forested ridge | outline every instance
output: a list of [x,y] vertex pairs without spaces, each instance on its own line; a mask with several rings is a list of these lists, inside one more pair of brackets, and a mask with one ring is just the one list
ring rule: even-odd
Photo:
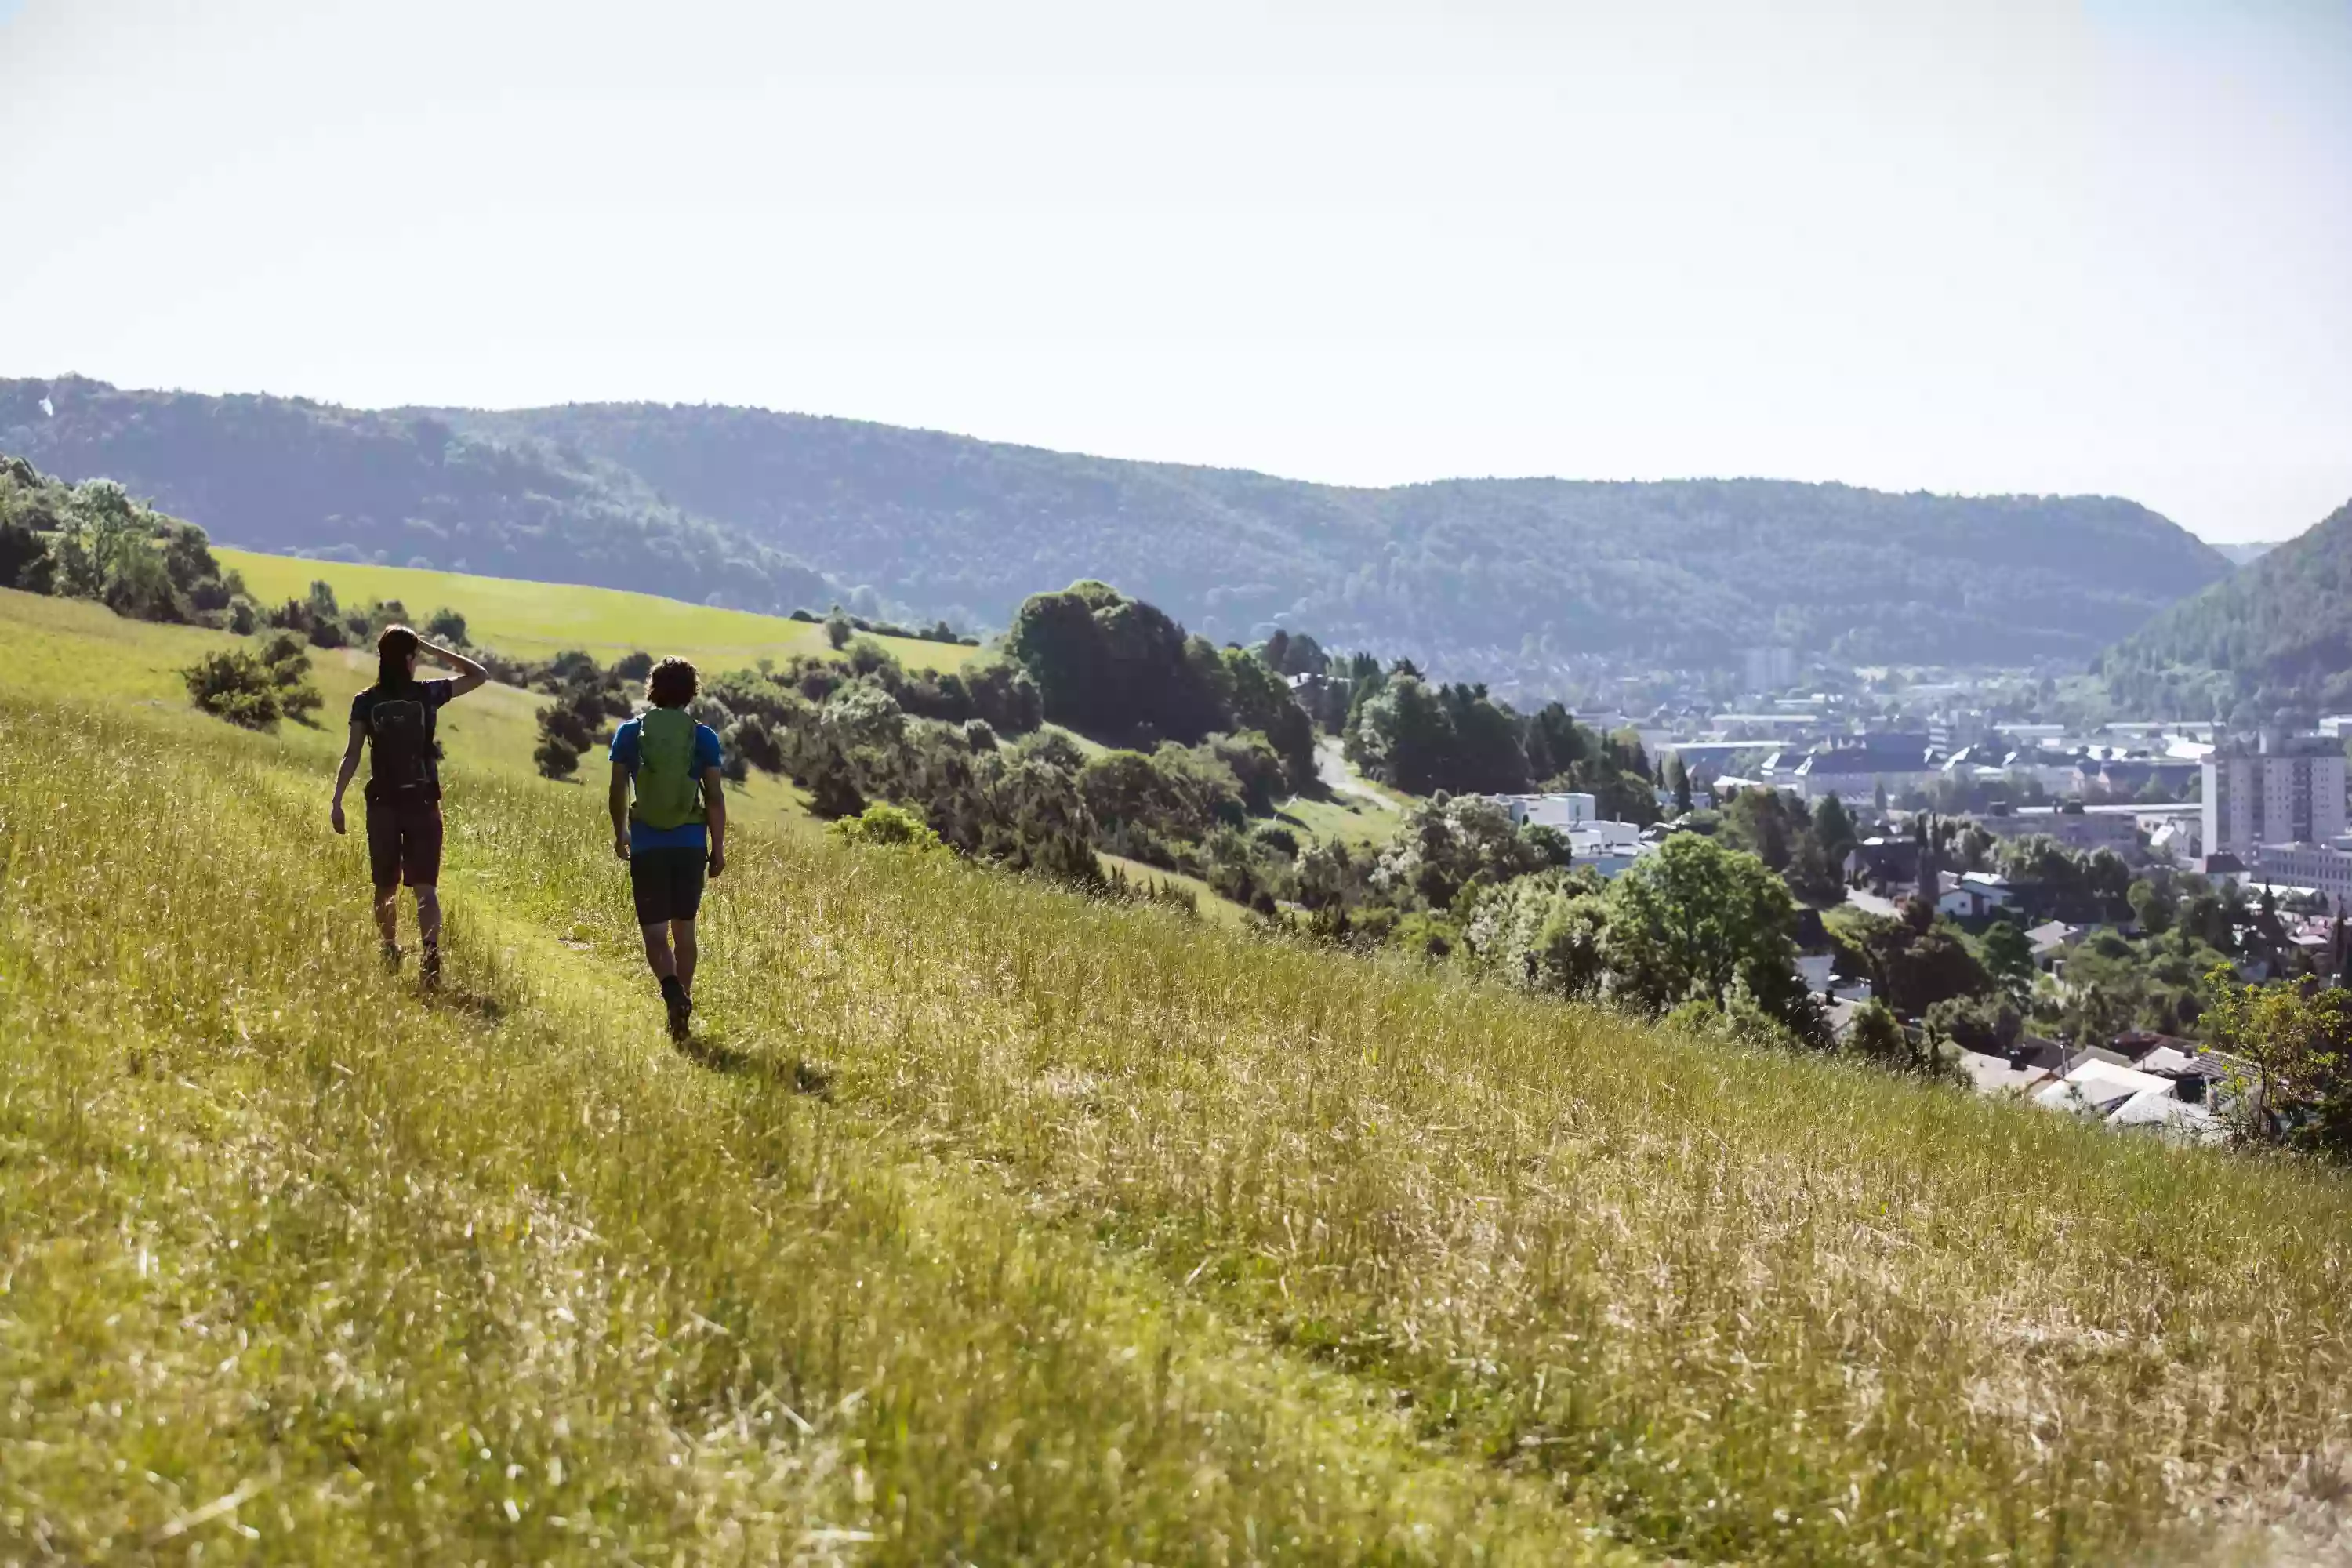
[[591,405],[499,413],[434,408],[368,413],[296,400],[120,391],[90,380],[0,382],[0,444],[70,479],[108,473],[234,544],[336,552],[513,575],[642,588],[786,611],[864,586],[877,609],[1000,626],[1040,584],[1091,578],[1119,583],[1217,641],[1253,639],[1281,622],[1339,646],[1371,646],[1416,658],[1441,674],[1530,683],[1590,655],[1685,668],[1729,667],[1746,647],[1773,643],[1856,660],[2084,659],[2230,570],[2216,552],[2145,507],[2106,498],[1950,498],[1760,479],[1603,482],[1461,479],[1376,490],[1321,485],[1236,471],[1088,457],[838,419],[718,406]]
[[540,437],[482,438],[428,414],[350,410],[299,398],[123,391],[89,380],[0,381],[0,447],[70,482],[111,477],[168,512],[198,522],[218,542],[263,551],[623,588],[760,609],[825,604],[833,587],[788,553],[667,501],[625,468]]
[[2102,657],[2100,668],[2116,700],[2138,710],[2268,722],[2283,709],[2306,715],[2317,710],[2340,710],[2352,702],[2352,502],[2305,532],[2272,549],[2233,574],[2173,607]]

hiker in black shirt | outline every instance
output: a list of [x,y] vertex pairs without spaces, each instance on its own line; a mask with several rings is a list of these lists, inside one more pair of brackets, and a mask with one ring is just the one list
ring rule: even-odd
[[[379,680],[352,700],[348,743],[335,784],[330,819],[337,835],[347,831],[343,795],[356,770],[363,743],[373,742],[373,767],[362,796],[375,909],[387,968],[398,968],[397,894],[404,880],[416,901],[423,978],[429,984],[438,980],[441,918],[436,891],[442,845],[436,718],[440,706],[485,684],[488,671],[478,662],[424,640],[407,626],[393,626],[378,637]],[[415,669],[420,655],[427,655],[460,672],[455,679],[416,680]]]

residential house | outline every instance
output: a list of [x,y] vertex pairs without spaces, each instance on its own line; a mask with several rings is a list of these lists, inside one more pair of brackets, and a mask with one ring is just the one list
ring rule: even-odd
[[1849,853],[1843,868],[1846,881],[1865,883],[1874,889],[1916,888],[1919,873],[1921,846],[1913,837],[1898,836],[1873,836],[1859,841]]
[[2005,878],[1994,873],[1969,872],[1957,875],[1942,873],[1937,905],[1937,913],[1958,919],[1984,919],[2018,907],[2017,894]]

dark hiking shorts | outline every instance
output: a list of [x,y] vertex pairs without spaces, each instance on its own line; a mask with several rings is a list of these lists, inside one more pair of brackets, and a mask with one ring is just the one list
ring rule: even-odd
[[696,920],[704,889],[707,868],[707,850],[698,847],[637,849],[630,858],[630,874],[637,921],[641,926]]
[[366,802],[365,823],[371,873],[374,886],[382,890],[405,883],[412,888],[436,886],[443,848],[443,822],[438,802],[428,800],[408,802],[388,799]]

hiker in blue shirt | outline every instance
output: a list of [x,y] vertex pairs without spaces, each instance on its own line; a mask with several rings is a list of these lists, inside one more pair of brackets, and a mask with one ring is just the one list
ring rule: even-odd
[[654,666],[646,684],[651,709],[620,727],[611,745],[610,807],[615,856],[629,864],[634,900],[649,965],[659,982],[673,1039],[686,1040],[692,1009],[691,993],[698,955],[694,928],[706,880],[724,873],[726,816],[719,736],[684,711],[699,689],[697,670],[685,659],[670,658]]

